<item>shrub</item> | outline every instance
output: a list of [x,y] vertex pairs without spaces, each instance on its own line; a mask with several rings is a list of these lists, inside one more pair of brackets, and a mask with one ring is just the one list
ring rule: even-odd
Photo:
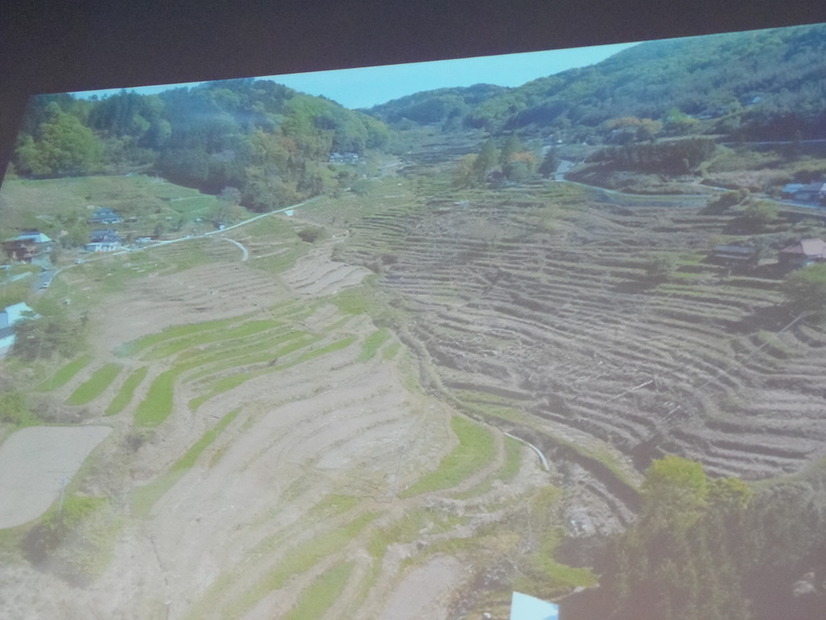
[[783,290],[792,308],[797,312],[812,312],[822,318],[826,315],[826,264],[815,264],[790,273],[783,282]]
[[307,227],[299,230],[297,234],[299,238],[306,242],[310,243],[314,243],[323,235],[324,231],[323,227]]
[[646,278],[655,281],[664,281],[670,278],[677,267],[677,257],[672,254],[654,254],[647,258],[644,266]]
[[766,201],[757,201],[746,207],[736,220],[738,227],[748,232],[762,232],[766,227],[778,217],[779,211],[777,205]]

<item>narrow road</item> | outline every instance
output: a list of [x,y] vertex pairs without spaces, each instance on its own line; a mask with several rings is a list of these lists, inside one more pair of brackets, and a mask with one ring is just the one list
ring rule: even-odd
[[[78,263],[67,265],[50,273],[49,283],[62,272],[78,265],[106,259],[115,256],[123,255],[190,240],[218,235],[275,214],[284,213],[311,203],[322,197],[320,195],[300,203],[254,216],[236,224],[217,230],[208,232],[198,236],[189,235],[175,239],[161,241],[141,247],[125,249],[114,252],[107,252],[100,255],[84,259]],[[226,238],[226,240],[238,246],[243,251],[242,262],[248,261],[249,251],[241,244],[231,239]]]

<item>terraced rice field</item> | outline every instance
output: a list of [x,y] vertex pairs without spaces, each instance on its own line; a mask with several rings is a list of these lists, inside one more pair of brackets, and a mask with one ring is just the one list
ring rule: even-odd
[[[316,202],[300,221],[269,217],[214,237],[192,239],[79,267],[64,274],[74,303],[87,308],[92,345],[38,382],[38,389],[77,418],[113,429],[65,492],[75,517],[70,536],[54,541],[47,564],[14,559],[0,573],[5,602],[18,617],[80,617],[89,610],[112,618],[430,618],[504,616],[514,587],[551,599],[595,582],[590,572],[557,563],[553,552],[564,535],[577,538],[617,531],[634,517],[641,473],[651,459],[667,451],[698,459],[714,474],[760,480],[798,472],[824,455],[823,374],[826,363],[826,336],[821,327],[786,313],[776,279],[731,274],[702,260],[729,220],[700,214],[697,199],[623,198],[568,183],[431,196],[425,184],[390,177],[377,187],[388,194]],[[662,252],[677,256],[680,267],[669,279],[655,283],[645,276],[649,258]],[[325,241],[306,244],[295,233],[309,223],[325,226]],[[6,534],[25,542],[41,523]],[[54,506],[41,522],[56,519]]]
[[[251,227],[233,236],[250,251],[245,263],[237,247],[218,239],[198,239],[152,250],[159,253],[74,273],[74,286],[99,295],[92,283],[102,274],[147,269],[116,287],[106,286],[105,303],[91,313],[92,349],[60,368],[41,388],[71,409],[113,428],[113,433],[66,492],[67,502],[96,501],[96,508],[50,551],[55,563],[37,567],[18,562],[0,576],[12,613],[43,617],[75,617],[92,608],[102,616],[128,618],[337,618],[443,617],[449,610],[506,609],[510,592],[506,574],[514,568],[499,555],[519,551],[521,570],[551,596],[591,582],[592,576],[538,561],[557,540],[556,526],[545,511],[562,507],[562,496],[529,448],[493,428],[472,420],[419,387],[414,356],[393,330],[376,324],[371,317],[381,305],[365,281],[369,269],[329,259],[333,243],[312,247]],[[470,597],[461,594],[469,579],[486,585]],[[408,596],[424,582],[430,595]],[[264,220],[262,227],[270,232],[281,227]]]
[[[343,258],[357,263],[376,264],[376,246],[394,255],[382,265],[379,285],[410,320],[399,331],[423,360],[422,373],[433,389],[463,409],[480,416],[590,470],[592,491],[623,520],[635,502],[627,487],[652,458],[669,451],[702,461],[711,473],[753,480],[797,472],[824,453],[826,426],[822,404],[826,337],[820,328],[785,313],[777,280],[733,276],[701,260],[725,227],[725,218],[699,214],[695,201],[662,208],[655,199],[635,198],[629,208],[592,190],[557,184],[544,189],[503,191],[497,195],[479,193],[475,198],[430,200],[417,213],[391,205],[355,226]],[[679,256],[682,267],[667,283],[646,282],[645,261],[652,255],[667,252]]]

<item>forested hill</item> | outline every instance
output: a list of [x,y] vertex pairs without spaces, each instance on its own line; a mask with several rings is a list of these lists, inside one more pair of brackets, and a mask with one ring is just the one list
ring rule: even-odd
[[267,80],[244,79],[213,82],[146,96],[125,91],[100,100],[85,100],[66,95],[39,97],[32,102],[12,160],[13,172],[29,178],[104,173],[149,172],[213,194],[231,188],[250,209],[267,210],[339,188],[350,187],[355,171],[352,167],[335,165],[337,152],[349,163],[369,149],[385,147],[395,129],[436,124],[448,133],[483,129],[494,136],[515,133],[556,141],[619,144],[646,142],[660,137],[710,135],[723,140],[796,140],[826,136],[826,24],[643,43],[595,65],[539,79],[513,89],[484,84],[417,93],[376,107],[366,112],[348,110],[328,99],[309,96]]
[[407,125],[411,123],[422,124],[444,123],[448,128],[460,130],[464,121],[478,105],[494,97],[506,95],[514,89],[488,84],[478,84],[468,87],[444,88],[416,93],[375,106],[369,110],[370,114],[388,123]]
[[388,128],[380,121],[363,113],[351,111],[327,99],[306,95],[267,80],[243,79],[205,83],[193,88],[176,88],[157,95],[141,95],[127,91],[99,100],[82,100],[67,94],[34,98],[27,114],[12,162],[16,173],[27,176],[41,177],[137,171],[151,171],[176,182],[213,193],[235,187],[245,205],[258,210],[272,209],[349,183],[352,172],[329,165],[333,153],[347,153],[351,160],[368,149],[381,147],[388,139]]
[[[603,140],[618,129],[617,119],[650,119],[673,135],[697,133],[721,134],[736,139],[793,139],[797,137],[826,137],[826,24],[642,43],[593,66],[568,71],[533,81],[520,87],[491,94],[462,112],[461,120],[455,117],[462,105],[447,105],[452,99],[443,90],[417,94],[415,100],[408,98],[385,104],[369,112],[393,124],[403,118],[415,122],[442,122],[447,130],[460,126],[486,129],[494,133],[517,130],[536,133],[553,133],[571,140]],[[422,115],[420,111],[434,112],[440,109],[454,116]]]

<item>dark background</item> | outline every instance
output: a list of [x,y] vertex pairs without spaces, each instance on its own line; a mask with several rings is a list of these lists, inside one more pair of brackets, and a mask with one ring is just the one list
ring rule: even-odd
[[0,170],[4,170],[28,96],[33,94],[297,72],[572,47],[821,22],[826,22],[826,3],[822,0],[559,0],[274,0],[62,0],[5,0],[0,3]]

